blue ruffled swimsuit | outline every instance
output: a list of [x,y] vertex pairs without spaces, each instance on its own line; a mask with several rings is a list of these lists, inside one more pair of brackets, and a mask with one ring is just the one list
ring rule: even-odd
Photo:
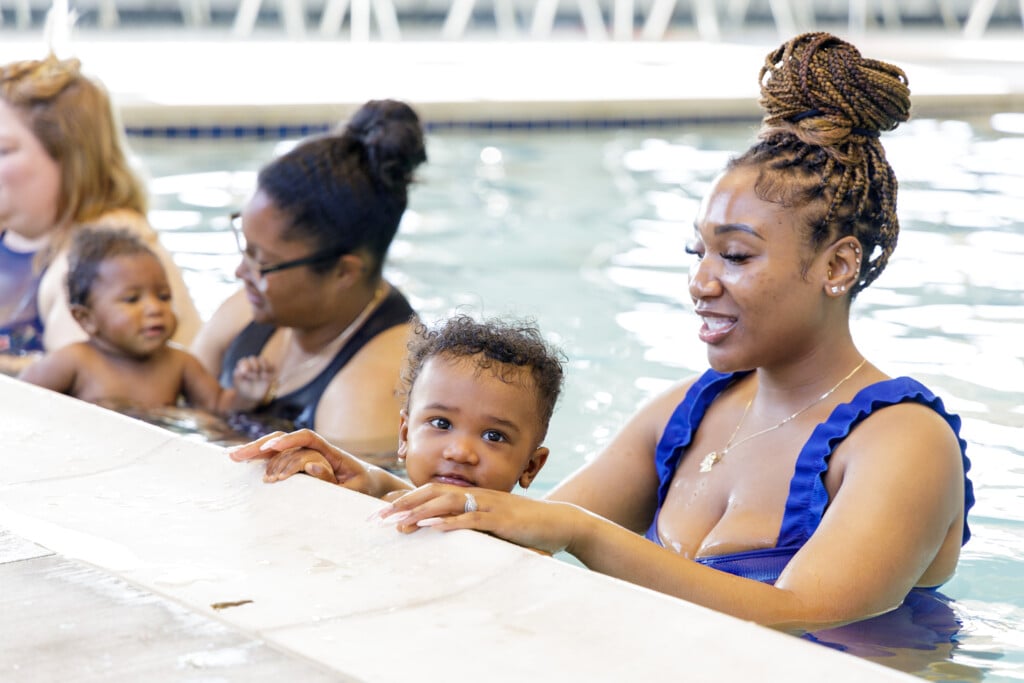
[[[929,407],[943,417],[956,435],[960,444],[965,480],[965,505],[963,543],[971,537],[966,514],[974,502],[973,487],[966,475],[970,467],[964,440],[959,437],[960,418],[946,411],[941,400],[923,385],[911,378],[901,377],[866,386],[848,403],[838,405],[826,421],[816,427],[799,454],[792,479],[777,543],[774,548],[759,549],[696,559],[700,563],[736,575],[773,584],[790,560],[818,528],[830,499],[823,480],[832,453],[857,425],[878,409],[904,402],[915,402]],[[659,515],[677,467],[710,405],[723,390],[746,373],[724,374],[708,369],[691,387],[669,420],[656,450],[656,467],[659,478],[658,507],[654,520],[646,534],[647,538],[661,545],[657,529]]]
[[3,243],[4,232],[0,230],[0,353],[20,354],[26,352],[43,350],[43,324],[38,311],[38,288],[43,273],[34,271],[33,263],[36,252],[15,252]]

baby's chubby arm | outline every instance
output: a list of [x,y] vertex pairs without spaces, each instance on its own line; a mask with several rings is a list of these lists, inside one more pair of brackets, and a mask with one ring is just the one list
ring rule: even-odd
[[237,462],[262,459],[268,460],[264,480],[268,482],[280,481],[298,473],[304,473],[377,498],[382,498],[393,492],[411,490],[412,486],[404,480],[382,469],[372,465],[336,447],[314,431],[305,429],[289,433],[276,432],[228,451],[228,456]]
[[75,395],[75,388],[78,375],[78,368],[85,364],[84,354],[79,353],[79,344],[72,344],[46,354],[20,372],[18,378],[22,380],[51,390],[70,395]]

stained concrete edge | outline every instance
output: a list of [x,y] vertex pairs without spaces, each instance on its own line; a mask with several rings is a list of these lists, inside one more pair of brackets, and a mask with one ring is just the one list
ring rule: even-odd
[[[260,465],[232,463],[221,450],[83,402],[0,376],[0,436],[8,456],[0,474],[0,528],[31,545],[25,556],[0,558],[0,569],[22,562],[57,565],[52,571],[68,573],[67,562],[96,569],[77,573],[88,587],[116,581],[204,620],[213,620],[237,634],[232,643],[264,643],[294,660],[294,671],[306,670],[311,662],[321,669],[363,681],[449,680],[455,667],[484,667],[490,680],[659,680],[678,676],[693,680],[838,681],[914,681],[913,677],[520,548],[480,533],[425,530],[408,536],[366,520],[381,502],[303,476],[272,485],[262,483]],[[84,612],[93,599],[77,588],[63,590],[59,610],[34,610],[30,600],[53,575],[24,571],[5,591],[4,600],[24,609],[5,618],[7,629],[17,629],[20,618],[31,621],[33,634],[60,628],[67,615]],[[118,672],[159,665],[147,659],[147,640],[165,617],[132,611],[130,619],[140,624],[139,637],[119,631]],[[20,640],[17,653],[0,654],[0,671],[51,656],[52,643]],[[61,643],[72,675],[92,656],[90,635],[67,633]],[[193,649],[192,636],[175,617],[174,636]],[[275,659],[274,669],[287,672],[290,666]]]

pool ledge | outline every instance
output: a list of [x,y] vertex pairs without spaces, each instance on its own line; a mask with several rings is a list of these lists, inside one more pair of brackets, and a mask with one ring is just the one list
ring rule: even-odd
[[910,676],[576,567],[475,532],[440,533],[430,529],[407,536],[365,520],[380,502],[303,477],[272,485],[262,483],[260,466],[232,463],[220,449],[0,375],[1,438],[7,455],[0,476],[0,579],[5,584],[0,621],[7,643],[0,653],[0,672],[18,672],[32,680],[82,680],[83,671],[123,680],[176,680],[195,668],[225,680],[450,681],[454,668],[484,671],[488,681],[557,680],[747,680],[803,682],[915,681]]
[[[632,121],[711,122],[759,119],[757,74],[766,54],[779,44],[771,34],[736,42],[668,41],[663,42],[513,41],[433,41],[352,43],[311,38],[304,41],[265,39],[237,40],[211,34],[184,37],[88,34],[76,36],[71,48],[89,74],[97,75],[108,87],[125,123],[131,130],[221,126],[234,128],[335,125],[369,98],[399,98],[414,104],[428,124],[589,121],[618,125]],[[895,62],[908,72],[915,117],[955,117],[1024,109],[1024,37],[1017,32],[976,40],[936,33],[879,32],[857,40],[864,55]],[[0,43],[0,60],[39,58],[43,50],[39,37],[8,35]]]

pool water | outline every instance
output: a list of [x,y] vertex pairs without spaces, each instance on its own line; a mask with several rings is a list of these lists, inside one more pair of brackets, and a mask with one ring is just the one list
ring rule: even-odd
[[[386,271],[428,322],[456,312],[533,317],[570,358],[566,390],[547,438],[553,454],[529,495],[541,494],[600,449],[643,401],[676,381],[707,367],[686,289],[688,258],[683,251],[701,196],[730,155],[748,146],[755,132],[754,124],[547,133],[446,131],[428,136],[429,162],[422,170]],[[974,536],[964,549],[958,573],[943,589],[964,625],[949,648],[926,649],[910,644],[860,654],[931,680],[1014,681],[1024,679],[1024,355],[1024,170],[1024,115],[1000,114],[974,121],[918,120],[884,137],[889,156],[900,180],[901,237],[888,270],[854,303],[854,335],[863,353],[891,375],[912,375],[931,387],[963,419],[977,500],[971,519]],[[148,176],[153,197],[152,220],[181,266],[205,318],[236,286],[232,275],[237,259],[226,217],[252,193],[257,168],[292,141],[201,141],[132,139],[131,145]]]

